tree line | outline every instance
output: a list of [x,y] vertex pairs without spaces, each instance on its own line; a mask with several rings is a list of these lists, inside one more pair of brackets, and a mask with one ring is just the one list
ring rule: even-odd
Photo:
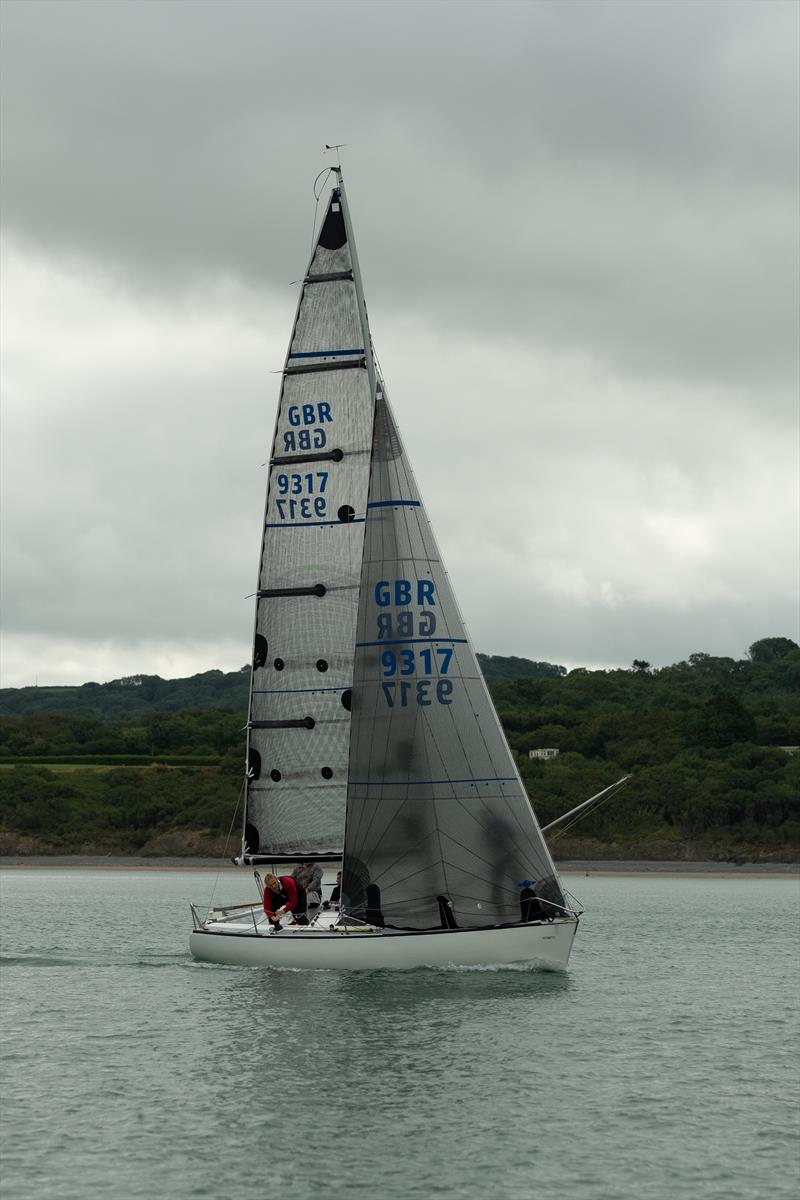
[[[680,856],[687,844],[701,842],[714,857],[734,855],[741,846],[758,853],[796,854],[800,841],[800,755],[785,749],[800,745],[800,648],[788,638],[767,638],[754,643],[742,661],[697,652],[684,662],[658,669],[639,659],[627,670],[588,671],[495,656],[479,656],[510,744],[540,821],[546,823],[624,774],[633,774],[632,784],[578,827],[582,838],[635,849],[655,844]],[[5,689],[0,703],[0,830],[37,839],[59,848],[90,844],[134,852],[156,833],[185,828],[222,832],[230,823],[243,772],[248,670],[230,673],[209,672],[184,680],[161,680],[156,675],[60,689]],[[555,760],[530,759],[530,751],[547,747],[559,749]],[[84,764],[68,772],[50,769],[56,762]],[[122,762],[163,764],[155,768],[114,766]],[[40,694],[48,693],[60,707],[48,710]]]

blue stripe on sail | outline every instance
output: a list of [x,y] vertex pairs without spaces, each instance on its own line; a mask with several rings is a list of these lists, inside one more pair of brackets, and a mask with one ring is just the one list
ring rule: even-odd
[[443,642],[449,644],[467,644],[467,639],[453,639],[433,637],[427,638],[422,637],[418,638],[396,639],[360,643],[356,643],[356,648],[360,648],[402,644]]
[[415,780],[404,780],[394,781],[386,780],[358,781],[348,780],[349,786],[427,786],[448,784],[452,785],[459,784],[470,784],[500,782],[517,782],[517,777],[488,777],[482,778],[423,780],[419,781]]
[[384,500],[386,501],[370,502],[367,506],[368,509],[399,506],[417,507],[421,506],[421,502],[410,500]]
[[364,354],[364,348],[316,351],[290,353],[288,359],[334,357],[341,356],[360,355]]
[[253,689],[253,694],[295,694],[306,693],[329,692],[342,692],[348,689],[349,685],[342,687],[316,688],[294,689]]
[[346,527],[355,523],[364,523],[365,517],[355,517],[350,521],[343,522],[338,520],[334,521],[316,521],[284,522],[266,523],[266,528],[287,528],[308,527],[331,526],[339,526]]

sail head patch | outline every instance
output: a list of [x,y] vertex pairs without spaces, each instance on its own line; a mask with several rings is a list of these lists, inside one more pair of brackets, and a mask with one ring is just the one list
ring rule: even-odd
[[345,225],[340,202],[334,191],[333,197],[321,229],[318,241],[318,245],[325,249],[332,250],[341,248],[347,241]]

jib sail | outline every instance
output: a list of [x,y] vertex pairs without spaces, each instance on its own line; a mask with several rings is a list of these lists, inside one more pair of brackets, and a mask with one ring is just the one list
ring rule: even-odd
[[344,910],[353,917],[389,927],[417,929],[497,926],[537,915],[524,907],[535,897],[563,904],[555,869],[510,752],[463,623],[382,386],[379,381],[356,637],[343,887]]

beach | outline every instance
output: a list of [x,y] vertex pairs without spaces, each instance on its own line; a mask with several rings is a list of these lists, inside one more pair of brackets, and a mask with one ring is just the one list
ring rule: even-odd
[[[786,876],[800,878],[800,863],[748,862],[738,865],[727,862],[632,860],[566,860],[556,864],[560,874],[588,876],[598,875],[611,876],[643,875],[742,878]],[[0,869],[95,869],[117,871],[214,871],[235,872],[239,870],[229,859],[99,855],[10,855],[0,857]]]

